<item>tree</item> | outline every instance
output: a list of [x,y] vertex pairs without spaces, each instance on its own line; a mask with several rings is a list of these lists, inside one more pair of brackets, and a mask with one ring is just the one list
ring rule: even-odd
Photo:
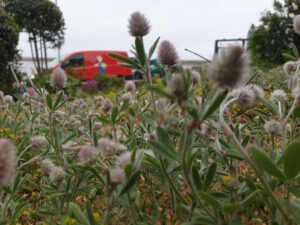
[[11,12],[14,16],[21,29],[29,34],[29,41],[32,50],[32,54],[38,73],[41,73],[44,69],[48,69],[47,61],[45,60],[47,57],[47,43],[49,43],[51,48],[60,48],[64,42],[64,36],[65,24],[64,19],[62,13],[58,7],[52,2],[48,0],[3,0],[6,9]]
[[10,73],[8,64],[14,61],[16,61],[15,60],[18,54],[17,48],[19,37],[19,29],[12,16],[6,12],[5,11],[0,4],[0,54],[1,58],[0,63],[0,89],[6,91],[10,85],[13,81],[13,77]]
[[293,30],[293,17],[300,13],[300,0],[286,0],[282,3],[277,0],[275,0],[273,5],[274,7],[274,11],[268,11],[262,16],[260,25],[256,27],[252,28],[251,34],[249,42],[248,47],[252,55],[253,63],[258,66],[268,68],[270,68],[276,65],[284,63],[287,59],[284,53],[289,54],[292,52],[291,43],[293,43],[297,46],[300,46],[300,37]]

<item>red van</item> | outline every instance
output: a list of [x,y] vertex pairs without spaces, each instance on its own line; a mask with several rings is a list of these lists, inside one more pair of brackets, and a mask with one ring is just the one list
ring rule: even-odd
[[[61,67],[68,73],[73,75],[77,78],[83,80],[87,80],[95,78],[95,74],[104,74],[110,76],[132,76],[132,72],[131,69],[120,65],[120,61],[109,56],[108,54],[111,53],[117,54],[128,58],[127,52],[123,51],[80,51],[65,55],[62,58],[61,63]],[[50,66],[52,70],[58,67],[58,62],[53,61]]]

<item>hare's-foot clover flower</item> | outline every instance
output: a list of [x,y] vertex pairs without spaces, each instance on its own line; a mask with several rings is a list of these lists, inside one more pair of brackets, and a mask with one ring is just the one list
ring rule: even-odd
[[244,49],[240,46],[231,46],[225,51],[219,54],[220,55],[215,55],[213,60],[208,69],[208,78],[216,82],[218,86],[223,87],[221,88],[231,89],[239,87],[244,81],[248,78],[250,69],[249,64],[250,66],[250,60]]
[[132,81],[127,81],[124,86],[125,93],[126,92],[131,92],[135,91],[136,87],[135,83]]
[[16,152],[15,147],[13,143],[6,139],[0,139],[0,186],[4,186],[7,185],[16,170]]
[[162,41],[159,47],[158,54],[158,60],[160,64],[168,66],[172,66],[178,63],[178,55],[176,50],[174,46],[170,41],[166,40]]
[[47,148],[48,144],[48,140],[43,136],[33,136],[30,140],[30,141],[32,148],[40,149],[44,149]]
[[275,136],[279,134],[281,129],[281,125],[280,122],[279,122],[275,120],[269,120],[271,121],[267,121],[264,126],[264,128],[266,132],[267,133],[272,136]]
[[95,147],[91,146],[82,146],[80,149],[80,151],[78,153],[79,162],[82,163],[91,163],[95,162],[98,156],[99,156],[99,152]]
[[300,34],[300,15],[296,15],[293,20],[293,25],[294,31],[298,34]]
[[129,23],[128,27],[130,35],[134,37],[142,37],[147,35],[150,31],[150,24],[148,20],[142,13],[138,12],[133,12],[135,13],[132,13],[129,19]]
[[52,86],[58,89],[62,89],[67,87],[67,77],[63,69],[59,68],[58,68],[54,70],[51,75],[50,82],[51,86]]
[[282,102],[280,103],[285,103],[287,100],[287,94],[282,90],[275,90],[271,93],[270,97],[270,101],[271,101],[275,103]]
[[110,180],[112,184],[120,184],[124,183],[125,179],[125,174],[123,169],[119,167],[118,167],[111,169],[109,172],[110,176]]

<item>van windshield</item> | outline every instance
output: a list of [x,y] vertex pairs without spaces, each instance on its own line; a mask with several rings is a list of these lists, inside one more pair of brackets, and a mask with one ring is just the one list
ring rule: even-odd
[[[51,68],[57,66],[59,64],[59,60],[60,59],[56,58],[49,63],[49,68]],[[64,53],[61,57],[61,61],[62,61],[69,55],[67,52],[65,55]]]

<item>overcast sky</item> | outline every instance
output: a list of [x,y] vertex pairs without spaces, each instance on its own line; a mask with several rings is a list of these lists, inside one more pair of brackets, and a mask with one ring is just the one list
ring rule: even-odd
[[[231,38],[245,38],[252,23],[253,24],[259,24],[261,13],[268,9],[272,8],[273,0],[188,0],[184,1],[180,0],[115,0],[57,0],[59,6],[63,13],[66,24],[66,30],[65,43],[61,51],[62,54],[79,50],[122,50],[129,51],[130,47],[134,40],[128,33],[127,25],[130,14],[135,11],[140,11],[148,18],[151,23],[151,33],[144,38],[148,48],[159,35],[161,40],[168,39],[175,45],[181,59],[198,59],[197,57],[183,50],[186,48],[190,49],[206,57],[211,58],[214,50],[214,42],[216,39]],[[26,34],[22,34],[20,39],[19,48],[23,50],[22,56],[30,56],[30,50]],[[58,54],[52,50],[48,54],[55,57]]]

